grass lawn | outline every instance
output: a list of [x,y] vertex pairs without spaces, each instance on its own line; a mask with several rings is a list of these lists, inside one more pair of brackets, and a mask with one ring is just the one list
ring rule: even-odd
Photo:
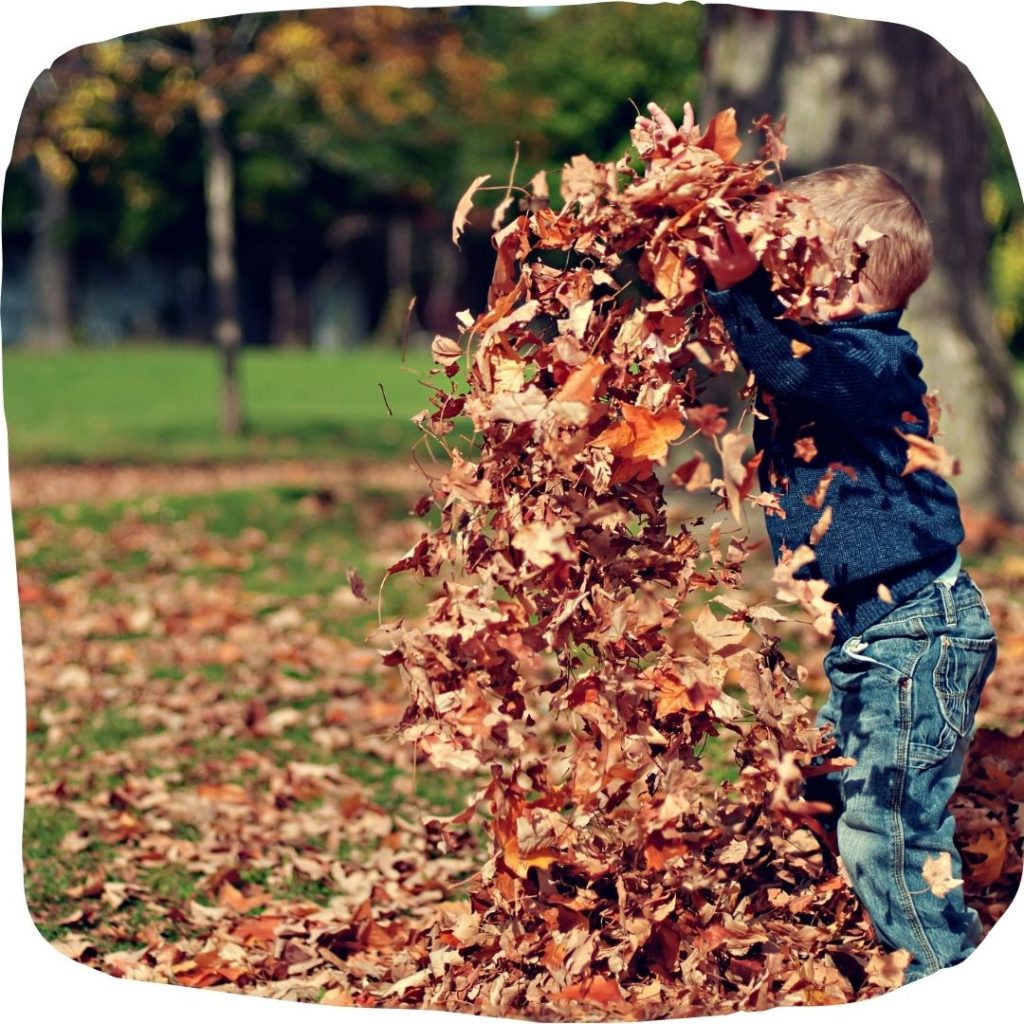
[[[418,381],[432,366],[428,351],[409,349],[404,365],[399,351],[369,349],[340,354],[254,350],[243,353],[240,375],[247,426],[246,436],[233,441],[219,436],[219,358],[213,349],[181,346],[151,346],[48,354],[13,351],[3,352],[4,403],[12,465],[34,462],[110,460],[137,462],[304,457],[345,457],[358,454],[394,455],[405,451],[420,434],[409,418],[429,405],[430,390]],[[442,388],[447,380],[439,372],[430,380]]]

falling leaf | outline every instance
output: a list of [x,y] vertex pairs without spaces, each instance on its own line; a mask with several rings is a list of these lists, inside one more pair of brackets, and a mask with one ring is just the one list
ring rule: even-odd
[[448,366],[458,362],[464,353],[458,342],[440,335],[436,335],[432,343],[431,350],[434,361],[443,366]]
[[909,474],[923,469],[945,476],[952,476],[959,473],[959,461],[953,458],[943,447],[932,441],[915,434],[908,434],[896,428],[895,432],[906,441],[908,446],[907,463],[901,475],[905,476]]
[[529,188],[536,199],[549,199],[549,190],[546,176],[546,172],[542,169],[537,172],[531,179],[529,183]]
[[763,457],[763,451],[758,451],[745,463],[741,457],[750,443],[750,438],[736,430],[723,436],[721,442],[724,484],[729,507],[735,521],[742,525],[742,502],[749,492],[755,482],[757,468]]
[[794,443],[794,457],[798,458],[805,462],[810,463],[817,456],[818,452],[814,439],[811,437],[801,437]]
[[349,568],[346,573],[350,588],[355,597],[361,600],[369,603],[369,599],[366,594],[365,589],[365,583],[355,568]]
[[682,486],[690,492],[711,486],[712,477],[710,467],[704,458],[699,454],[677,467],[670,476],[671,482],[678,486]]
[[831,524],[833,515],[832,506],[826,506],[820,517],[811,529],[809,535],[809,544],[816,545],[829,528]]
[[723,414],[728,412],[727,408],[713,404],[705,404],[684,409],[683,416],[688,425],[695,428],[704,436],[710,438],[722,433],[727,427],[727,420]]
[[459,247],[460,237],[464,230],[472,207],[472,197],[481,185],[489,179],[491,175],[482,175],[475,178],[459,200],[453,217],[451,238],[454,244]]

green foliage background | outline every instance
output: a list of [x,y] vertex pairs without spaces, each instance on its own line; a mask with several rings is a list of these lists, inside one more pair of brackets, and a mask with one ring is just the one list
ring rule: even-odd
[[[552,8],[469,6],[417,11],[416,28],[367,30],[365,59],[407,60],[410,53],[423,53],[427,74],[412,74],[414,88],[383,82],[381,97],[354,92],[338,109],[325,106],[318,78],[336,72],[347,89],[360,68],[338,69],[339,38],[307,41],[301,31],[318,12],[283,12],[211,20],[233,29],[246,18],[254,54],[276,33],[288,40],[293,64],[262,75],[230,93],[229,127],[236,161],[239,234],[249,253],[286,254],[291,265],[309,270],[326,259],[325,235],[346,212],[431,211],[437,224],[445,224],[465,186],[478,174],[491,174],[491,185],[505,184],[519,143],[518,182],[546,167],[554,194],[561,164],[582,151],[597,159],[618,159],[627,149],[636,107],[654,99],[676,115],[687,97],[699,107],[704,9],[694,2],[681,4],[598,3]],[[70,218],[62,230],[77,265],[127,266],[144,255],[160,254],[201,267],[205,259],[201,131],[195,113],[174,104],[174,74],[138,64],[138,55],[155,42],[179,48],[185,35],[177,26],[164,26],[68,53],[54,67],[79,68],[68,78],[78,91],[65,110],[58,145],[73,171]],[[990,116],[990,168],[983,201],[992,235],[991,275],[999,328],[1015,355],[1024,360],[1024,207],[1016,174],[997,121]],[[5,181],[3,228],[8,253],[27,248],[39,206],[31,164],[16,154]],[[477,203],[498,203],[498,193],[483,193]],[[399,111],[385,116],[378,109],[385,100]]]

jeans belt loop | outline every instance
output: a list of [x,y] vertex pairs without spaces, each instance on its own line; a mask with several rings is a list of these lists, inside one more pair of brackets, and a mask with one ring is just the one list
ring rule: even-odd
[[952,585],[938,580],[936,582],[942,598],[945,622],[946,626],[955,626],[957,623],[957,614],[955,602],[952,593]]

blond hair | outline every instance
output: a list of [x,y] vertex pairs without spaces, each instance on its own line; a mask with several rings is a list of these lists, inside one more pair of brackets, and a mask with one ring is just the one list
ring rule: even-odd
[[817,216],[828,222],[836,231],[835,246],[843,254],[866,227],[883,234],[868,247],[869,257],[861,274],[873,289],[881,305],[887,308],[902,308],[928,277],[932,266],[933,246],[931,232],[921,210],[899,181],[881,169],[870,165],[852,163],[824,169],[789,180],[781,186],[784,191],[808,199]]

